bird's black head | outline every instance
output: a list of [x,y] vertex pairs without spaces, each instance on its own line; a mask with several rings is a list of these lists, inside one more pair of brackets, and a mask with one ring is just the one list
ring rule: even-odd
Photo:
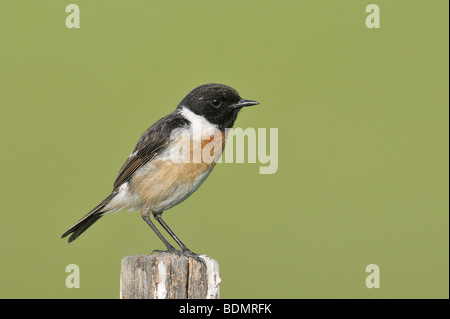
[[223,129],[232,127],[236,119],[238,112],[244,107],[260,104],[256,101],[242,99],[237,91],[231,87],[221,84],[216,84],[212,83],[199,86],[193,90],[182,100],[178,106],[179,109],[185,107],[196,114],[202,116],[211,123],[217,125]]

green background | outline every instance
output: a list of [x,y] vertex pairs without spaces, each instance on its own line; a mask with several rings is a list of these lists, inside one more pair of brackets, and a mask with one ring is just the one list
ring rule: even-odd
[[[142,132],[160,117],[172,111],[185,94],[201,83],[218,82],[234,86],[243,97],[260,101],[260,107],[242,110],[235,127],[279,128],[279,166],[276,175],[259,175],[259,164],[218,164],[211,176],[192,197],[163,215],[170,226],[193,251],[208,254],[220,262],[222,281],[221,298],[449,298],[448,121],[448,1],[376,1],[381,11],[381,29],[367,29],[365,7],[373,1],[56,1],[0,1],[0,76],[1,200],[0,205],[1,281],[0,298],[119,298],[120,261],[126,255],[147,254],[164,246],[137,214],[122,212],[104,217],[70,246],[58,236],[110,193],[116,174]],[[75,263],[81,268],[81,289],[70,289],[65,287],[66,265]],[[66,29],[66,4],[77,3],[81,11],[81,29]],[[365,267],[373,262],[381,268],[381,289],[367,289]]]

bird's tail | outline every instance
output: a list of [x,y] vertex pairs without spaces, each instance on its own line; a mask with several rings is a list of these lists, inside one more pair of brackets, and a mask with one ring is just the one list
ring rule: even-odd
[[74,240],[79,236],[106,213],[108,213],[104,209],[107,204],[113,199],[116,194],[109,194],[109,196],[82,218],[76,223],[72,226],[63,234],[62,233],[61,239],[71,234],[68,240],[68,244]]

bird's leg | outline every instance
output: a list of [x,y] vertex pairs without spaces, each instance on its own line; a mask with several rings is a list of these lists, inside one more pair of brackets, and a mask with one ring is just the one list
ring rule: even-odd
[[191,253],[195,255],[197,254],[192,253],[181,241],[168,226],[161,217],[162,213],[153,213],[154,217],[169,234],[181,248],[183,252],[188,254]]
[[[156,227],[151,221],[149,215],[150,210],[149,207],[145,206],[141,209],[141,215],[142,217],[150,227],[156,234],[161,240],[164,244],[169,252],[177,252],[177,251],[163,236]],[[159,252],[161,252],[158,250],[154,250]]]
[[180,247],[182,250],[181,254],[189,258],[189,257],[192,258],[206,266],[205,262],[202,257],[188,249],[174,233],[168,226],[161,217],[162,213],[153,213],[154,217],[161,225],[171,236],[176,242]]

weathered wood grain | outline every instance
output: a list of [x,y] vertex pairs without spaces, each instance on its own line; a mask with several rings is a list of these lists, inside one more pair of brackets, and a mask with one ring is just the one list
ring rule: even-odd
[[200,255],[204,263],[198,261],[193,258],[169,253],[160,253],[156,255],[150,255],[128,256],[122,259],[122,264],[120,282],[120,299],[219,299],[219,287],[221,280],[219,270],[219,265],[216,261],[205,255]]

